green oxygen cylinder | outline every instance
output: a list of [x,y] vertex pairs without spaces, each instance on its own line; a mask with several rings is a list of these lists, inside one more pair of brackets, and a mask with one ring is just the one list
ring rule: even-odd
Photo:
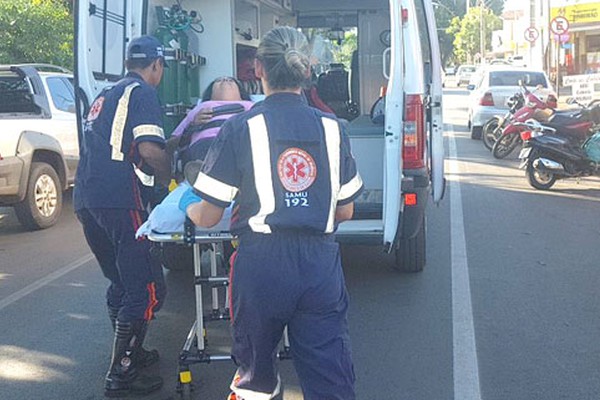
[[196,104],[200,98],[200,67],[205,61],[203,57],[199,56],[199,41],[196,32],[193,33],[188,30],[188,36],[189,40],[188,47],[188,73],[190,97],[192,104]]
[[178,81],[180,72],[179,69],[179,60],[181,56],[180,46],[176,32],[166,27],[162,26],[156,29],[154,35],[161,43],[164,47],[164,51],[166,68],[164,70],[161,82],[158,88],[158,94],[164,109],[163,122],[163,128],[167,139],[179,123],[181,119],[178,104],[180,103],[179,96],[179,88]]
[[180,58],[179,42],[175,32],[165,27],[158,27],[155,32],[154,35],[161,43],[164,47],[165,61],[166,67],[164,70],[162,79],[158,89],[159,97],[164,106],[172,105],[178,103],[179,96],[177,83],[179,78],[179,73],[178,58]]
[[200,98],[200,65],[201,59],[199,55],[195,53],[190,53],[188,66],[189,82],[190,97],[193,104],[197,103]]
[[178,74],[178,88],[179,100],[185,105],[190,105],[191,103],[189,85],[190,85],[189,74],[189,62],[188,57],[189,39],[186,30],[179,30],[177,33],[177,37],[180,47],[182,56],[179,61],[178,66],[179,70]]

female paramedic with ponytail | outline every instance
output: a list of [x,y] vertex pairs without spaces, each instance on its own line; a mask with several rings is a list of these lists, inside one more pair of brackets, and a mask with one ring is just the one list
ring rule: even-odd
[[337,223],[352,218],[354,200],[360,193],[363,185],[350,150],[349,141],[335,117],[308,106],[301,94],[301,87],[310,74],[308,43],[303,34],[290,27],[277,27],[263,36],[256,54],[256,72],[264,87],[266,99],[251,110],[233,117],[224,124],[201,169],[193,165],[186,169],[186,177],[193,187],[181,199],[180,206],[198,226],[209,227],[219,222],[224,209],[235,200],[235,209],[230,231],[239,237],[240,245],[231,271],[232,331],[233,340],[232,355],[238,367],[232,383],[229,399],[246,400],[271,399],[279,394],[281,382],[274,363],[279,341],[287,324],[292,355],[305,400],[353,400],[355,382],[347,322],[348,301],[338,244],[333,240]]

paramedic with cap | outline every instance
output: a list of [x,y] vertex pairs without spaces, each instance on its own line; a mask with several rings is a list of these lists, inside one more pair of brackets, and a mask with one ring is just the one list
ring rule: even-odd
[[234,116],[224,124],[200,171],[194,171],[194,162],[186,171],[186,176],[193,186],[181,199],[180,206],[198,226],[210,227],[219,221],[225,208],[235,200],[236,211],[231,224],[232,233],[239,236],[240,245],[231,269],[232,355],[238,367],[232,382],[229,399],[260,400],[276,397],[280,390],[280,379],[274,364],[278,345],[287,324],[293,359],[305,400],[355,400],[353,367],[347,321],[348,299],[338,245],[333,239],[337,223],[352,218],[354,201],[363,186],[350,150],[349,140],[335,117],[308,106],[301,94],[301,87],[310,74],[307,39],[300,32],[288,27],[277,27],[263,36],[256,54],[256,71],[262,82],[266,96],[265,101],[247,112]]
[[162,112],[155,89],[161,81],[164,65],[162,45],[155,38],[148,36],[133,38],[128,47],[126,65],[128,72],[126,76],[110,88],[102,91],[93,103],[83,124],[84,130],[74,192],[74,208],[83,227],[84,235],[104,274],[110,281],[106,297],[108,311],[114,330],[114,344],[111,364],[105,380],[105,397],[118,397],[152,392],[162,386],[162,378],[140,375],[139,369],[158,361],[158,351],[145,351],[142,347],[149,321],[162,304],[165,293],[165,285],[160,264],[151,258],[149,241],[142,239],[136,241],[135,234],[139,226],[147,219],[149,203],[154,192],[154,182],[166,185],[170,178],[170,157],[165,149],[165,141],[162,126]]

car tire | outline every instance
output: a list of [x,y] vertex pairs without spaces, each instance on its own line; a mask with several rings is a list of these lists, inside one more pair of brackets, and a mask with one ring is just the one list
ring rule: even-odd
[[471,139],[472,139],[476,140],[481,139],[482,133],[482,126],[475,126],[471,125],[470,130],[471,135]]
[[411,273],[420,272],[424,269],[426,262],[426,218],[423,216],[420,227],[416,235],[411,238],[401,238],[395,253],[395,259],[394,268],[400,272]]
[[53,226],[58,220],[62,211],[63,195],[61,182],[57,173],[51,165],[43,162],[33,162],[31,166],[31,170],[24,200],[14,206],[15,212],[18,220],[27,230],[35,230],[44,229]]

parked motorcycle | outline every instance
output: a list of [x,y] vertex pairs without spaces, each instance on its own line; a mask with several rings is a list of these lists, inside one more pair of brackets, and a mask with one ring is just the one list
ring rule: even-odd
[[501,134],[503,129],[512,121],[517,110],[521,109],[524,106],[525,100],[524,96],[522,92],[517,92],[507,100],[506,104],[509,108],[507,112],[504,116],[495,116],[485,123],[482,129],[482,140],[485,147],[491,151],[495,142]]
[[511,118],[504,122],[504,127],[500,130],[496,130],[493,135],[495,141],[492,147],[492,153],[495,158],[502,159],[506,157],[518,146],[522,143],[520,132],[524,129],[518,124],[533,118],[539,121],[547,121],[550,117],[556,113],[555,109],[557,106],[557,98],[550,94],[545,102],[525,86],[522,81],[518,81],[520,86],[525,100],[523,107],[515,111]]
[[[585,120],[583,115],[579,127],[579,131],[566,133],[552,126],[539,124],[543,128],[528,129],[532,126],[536,126],[534,122],[529,122],[529,126],[525,132],[530,133],[529,137],[524,133],[524,145],[519,155],[522,162],[520,167],[525,168],[528,181],[532,187],[541,190],[549,190],[558,179],[600,175],[600,101],[594,105],[584,108]],[[580,134],[583,130],[594,133],[583,140]]]

